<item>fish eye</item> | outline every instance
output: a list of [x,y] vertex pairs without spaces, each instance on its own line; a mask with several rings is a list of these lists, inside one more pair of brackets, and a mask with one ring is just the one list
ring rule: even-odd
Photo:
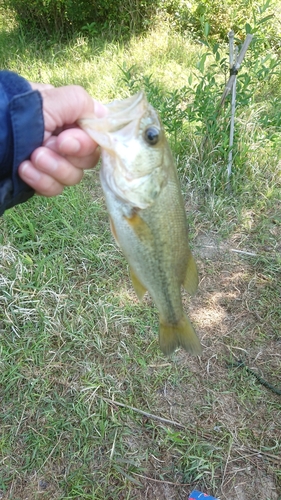
[[146,141],[149,145],[156,145],[159,139],[159,130],[155,127],[150,127],[146,129],[144,133],[144,137]]

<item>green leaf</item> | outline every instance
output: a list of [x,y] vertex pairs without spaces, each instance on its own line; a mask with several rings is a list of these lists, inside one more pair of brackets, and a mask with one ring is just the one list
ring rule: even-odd
[[204,34],[206,38],[207,38],[210,32],[210,26],[208,22],[205,22],[204,25]]
[[271,14],[267,16],[258,21],[257,24],[258,25],[262,24],[273,18],[274,16],[275,15]]
[[246,23],[245,26],[246,35],[247,34],[251,34],[252,32],[252,28],[250,24]]
[[205,62],[208,55],[208,53],[206,53],[202,55],[200,60],[198,61],[197,65],[196,65],[200,72],[203,73],[204,71]]

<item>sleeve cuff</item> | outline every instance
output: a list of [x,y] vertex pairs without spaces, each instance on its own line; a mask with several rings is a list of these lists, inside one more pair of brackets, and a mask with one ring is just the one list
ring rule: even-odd
[[6,139],[0,148],[1,152],[0,177],[0,216],[8,208],[25,201],[33,195],[34,191],[26,184],[21,180],[18,174],[18,168],[21,162],[29,158],[32,152],[42,144],[44,135],[44,123],[42,107],[42,98],[40,92],[32,90],[29,82],[20,76],[14,73],[5,71],[0,71],[0,85],[3,105],[2,114],[4,118],[3,129],[7,135]]
[[13,173],[13,186],[15,195],[22,191],[30,191],[32,195],[34,191],[22,181],[18,174],[18,167],[21,162],[29,158],[32,152],[43,143],[44,132],[44,128],[42,106],[42,99],[41,94],[36,90],[14,97],[10,103],[10,112],[13,132],[14,144]]

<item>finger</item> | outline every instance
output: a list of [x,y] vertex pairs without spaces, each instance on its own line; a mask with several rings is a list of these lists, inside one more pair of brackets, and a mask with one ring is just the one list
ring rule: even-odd
[[52,177],[37,170],[30,161],[24,161],[20,166],[18,172],[21,178],[29,185],[34,189],[36,193],[48,197],[55,196],[61,194],[63,190],[64,186]]
[[45,140],[44,146],[45,146],[60,154],[64,156],[77,156],[79,157],[88,156],[95,152],[98,146],[94,140],[90,138],[88,134],[79,128],[77,127],[65,130],[55,137],[53,136],[46,141]]
[[40,147],[33,152],[31,156],[31,161],[33,164],[39,171],[51,176],[60,183],[66,186],[74,185],[81,181],[83,176],[83,172],[81,168],[77,168],[75,164],[74,166],[68,159],[45,147]]
[[40,92],[47,89],[51,89],[55,87],[54,86],[50,84],[45,84],[33,82],[29,82],[32,88],[32,90],[39,90]]
[[[77,156],[68,155],[64,156],[59,152],[59,153],[56,152],[60,149],[55,138],[52,137],[46,144],[45,149],[51,150],[54,154],[50,153],[50,155],[60,161],[60,169],[63,158],[70,164],[75,168],[84,169],[90,169],[96,166],[99,160],[100,156],[100,149],[95,144],[95,148],[93,152],[85,156],[78,156],[80,152],[76,153]],[[41,166],[41,157],[38,164],[38,150],[34,151],[31,156],[31,161],[36,163],[39,169],[46,171],[47,166],[45,160]],[[69,152],[73,147],[72,143],[66,144],[64,150]],[[87,150],[91,152],[92,148],[92,144],[89,149],[85,147],[86,152]]]
[[91,155],[81,158],[83,157],[66,156],[65,159],[72,165],[78,169],[80,169],[85,170],[94,168],[97,164],[99,160],[100,156],[100,152],[97,148]]

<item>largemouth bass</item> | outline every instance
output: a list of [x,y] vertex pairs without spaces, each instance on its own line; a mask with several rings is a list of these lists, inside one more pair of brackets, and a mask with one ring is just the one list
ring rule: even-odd
[[148,291],[156,305],[160,316],[159,339],[160,347],[164,354],[171,354],[179,345],[192,354],[201,354],[201,345],[189,320],[182,309],[181,285],[191,294],[195,294],[198,284],[198,278],[196,265],[188,244],[188,230],[185,210],[176,169],[168,143],[158,114],[148,102],[143,92],[137,94],[123,101],[114,101],[106,105],[109,114],[102,118],[88,118],[80,121],[80,126],[101,146],[102,156],[102,165],[100,177],[110,218],[111,229],[114,237],[128,261],[133,286],[139,299]]

